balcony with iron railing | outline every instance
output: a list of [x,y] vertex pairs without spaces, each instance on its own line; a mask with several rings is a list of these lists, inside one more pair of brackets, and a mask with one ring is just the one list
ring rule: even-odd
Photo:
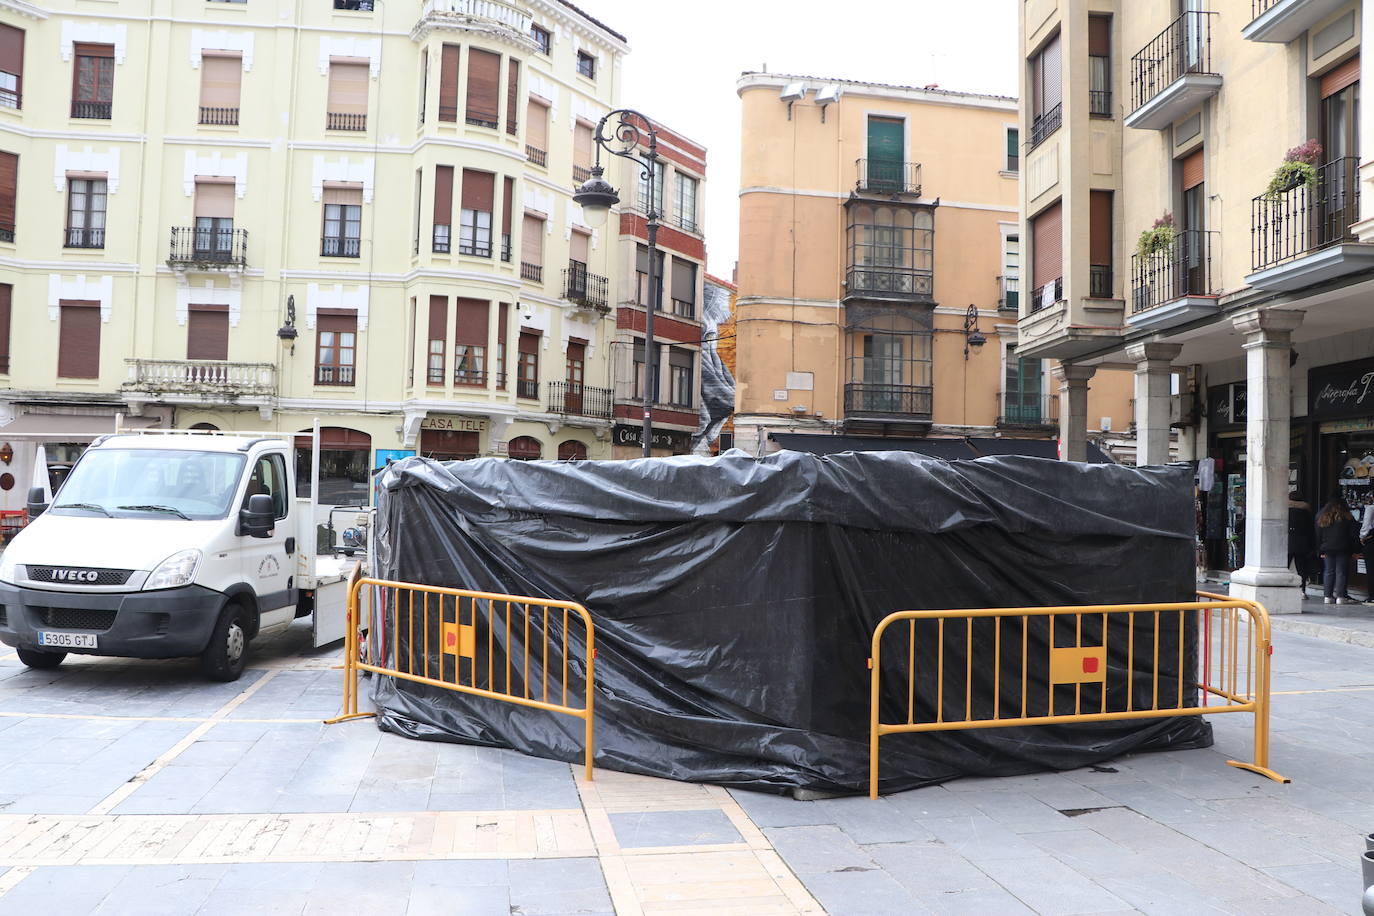
[[71,117],[75,119],[86,119],[109,120],[112,114],[112,101],[94,101],[73,99],[71,103]]
[[614,394],[612,389],[588,386],[581,383],[563,381],[547,383],[547,410],[551,413],[610,421],[612,417]]
[[230,228],[172,227],[168,263],[173,269],[192,267],[200,269],[244,267],[246,263],[247,230]]
[[522,6],[502,0],[427,0],[421,11],[421,25],[427,20],[433,20],[437,23],[451,19],[462,21],[474,19],[497,23],[510,29],[524,39],[529,39],[532,20],[531,13]]
[[586,167],[574,164],[572,167],[572,176],[575,184],[580,185],[590,179],[591,175],[590,167]]
[[10,221],[0,221],[0,242],[13,243],[15,240],[15,224]]
[[336,10],[349,11],[362,11],[369,12],[373,11],[374,5],[374,0],[334,0],[333,7]]
[[1010,428],[1037,429],[1057,426],[1059,415],[1059,396],[1052,394],[1030,391],[1007,391],[1000,395],[1000,412],[996,422],[999,427]]
[[1059,130],[1062,125],[1062,103],[1058,103],[1040,115],[1032,119],[1029,142],[1030,149],[1034,149],[1055,132]]
[[1113,294],[1113,269],[1111,265],[1089,264],[1089,298],[1111,298]]
[[520,273],[522,280],[538,283],[542,283],[543,279],[543,269],[542,265],[535,264],[528,262],[522,261],[520,265]]
[[510,234],[503,233],[501,237],[500,254],[500,260],[505,263],[510,263],[513,259],[513,255],[512,238]]
[[239,115],[240,109],[236,107],[216,107],[200,106],[198,123],[202,125],[215,126],[237,126],[239,122]]
[[355,367],[350,365],[317,365],[315,371],[315,384],[319,386],[353,386],[355,377]]
[[531,163],[540,167],[546,167],[547,163],[547,151],[531,145],[527,144],[525,148],[526,152],[527,160]]
[[998,309],[1014,312],[1019,311],[1019,276],[1004,276],[998,277],[999,292]]
[[321,238],[321,255],[328,257],[341,257],[356,258],[360,257],[360,238],[326,236]]
[[338,131],[366,131],[367,115],[363,113],[352,113],[326,112],[326,129]]
[[1267,192],[1252,199],[1252,274],[1245,279],[1250,286],[1264,290],[1293,291],[1374,266],[1374,245],[1360,244],[1350,226],[1360,219],[1359,157],[1351,156],[1335,160],[1316,168],[1311,184],[1298,176],[1289,186],[1274,193]]
[[64,247],[69,248],[94,249],[103,249],[105,245],[105,228],[86,228],[68,227],[64,232]]
[[276,394],[276,366],[270,363],[247,363],[213,360],[165,360],[132,358],[125,360],[128,374],[122,387],[127,392],[138,392],[158,397],[169,397],[175,400],[196,400],[205,399],[219,402],[248,397],[269,397]]
[[1063,280],[1061,276],[1031,289],[1029,305],[1031,314],[1052,306],[1064,299],[1063,286]]
[[1133,254],[1131,298],[1127,324],[1136,328],[1163,329],[1219,314],[1218,290],[1214,287],[1210,258],[1220,233],[1214,231],[1183,230],[1175,232],[1171,241],[1154,251]]
[[538,399],[538,381],[524,378],[517,378],[515,388],[517,398],[526,399]]
[[933,389],[929,386],[921,386],[864,382],[847,382],[844,391],[844,410],[847,418],[899,419],[920,422],[929,422],[932,416]]
[[863,158],[856,161],[857,177],[855,189],[858,193],[881,195],[906,195],[921,196],[921,163],[879,159]]
[[1124,123],[1133,128],[1162,130],[1221,90],[1222,76],[1213,72],[1210,26],[1215,13],[1192,11],[1182,14],[1133,56],[1130,63],[1131,111]]
[[1243,38],[1253,41],[1285,44],[1300,37],[1348,4],[1348,0],[1251,0],[1251,22],[1240,31]]
[[933,300],[933,270],[871,265],[850,265],[847,269],[845,283],[845,298],[863,298],[896,299],[925,302]]
[[563,285],[562,298],[583,306],[605,311],[609,309],[608,286],[608,278],[588,271],[585,265],[571,260],[568,267],[563,270]]

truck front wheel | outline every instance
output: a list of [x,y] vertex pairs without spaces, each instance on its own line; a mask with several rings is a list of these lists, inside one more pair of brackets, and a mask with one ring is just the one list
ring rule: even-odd
[[28,667],[36,669],[55,669],[62,663],[68,653],[62,652],[52,652],[20,648],[16,651],[21,662]]
[[237,680],[244,670],[250,625],[249,612],[240,601],[231,601],[224,608],[211,636],[208,646],[200,655],[203,673],[212,680],[228,682]]

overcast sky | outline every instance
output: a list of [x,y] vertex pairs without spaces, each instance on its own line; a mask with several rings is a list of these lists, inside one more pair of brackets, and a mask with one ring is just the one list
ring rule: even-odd
[[829,0],[688,0],[684,3],[663,3],[652,0],[574,0],[578,6],[628,37],[632,50],[625,62],[621,102],[707,146],[706,235],[710,273],[729,279],[737,255],[740,123],[736,81],[741,71],[758,70],[918,86],[938,83],[943,89],[1016,95],[1016,0]]

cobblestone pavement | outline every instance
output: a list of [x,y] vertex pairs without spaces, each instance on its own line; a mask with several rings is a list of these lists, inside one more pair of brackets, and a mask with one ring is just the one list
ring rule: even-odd
[[251,668],[237,685],[207,684],[189,661],[153,662],[75,658],[55,672],[29,671],[0,646],[0,914],[226,913],[665,914],[1159,913],[1307,914],[1359,912],[1359,854],[1374,823],[1374,787],[1369,766],[1374,739],[1374,649],[1282,632],[1276,638],[1272,764],[1295,781],[1286,787],[1224,765],[1227,757],[1249,757],[1250,719],[1244,715],[1213,716],[1214,749],[1133,756],[1090,769],[993,780],[963,780],[874,800],[850,798],[808,802],[598,771],[594,783],[584,783],[571,766],[503,751],[411,741],[379,732],[369,720],[323,726],[339,706],[339,652],[308,649],[308,626],[256,646]]

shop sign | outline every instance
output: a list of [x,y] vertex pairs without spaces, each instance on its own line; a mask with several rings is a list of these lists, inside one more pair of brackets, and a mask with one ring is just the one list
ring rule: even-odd
[[1308,382],[1308,418],[1357,415],[1361,414],[1374,415],[1374,358],[1311,369]]
[[1244,382],[1208,387],[1208,414],[1209,428],[1214,430],[1219,427],[1243,425],[1247,422],[1247,386]]
[[1329,421],[1321,424],[1319,430],[1322,434],[1356,432],[1374,429],[1374,420],[1366,419],[1347,419],[1349,420]]
[[447,415],[443,416],[427,417],[421,420],[420,429],[471,432],[485,432],[488,427],[488,419],[460,416]]
[[[689,437],[687,433],[668,431],[653,431],[652,436],[652,448],[671,450],[683,449],[687,447]],[[627,425],[615,425],[613,429],[613,441],[615,445],[632,446],[642,447],[643,440],[642,433],[642,427]]]

